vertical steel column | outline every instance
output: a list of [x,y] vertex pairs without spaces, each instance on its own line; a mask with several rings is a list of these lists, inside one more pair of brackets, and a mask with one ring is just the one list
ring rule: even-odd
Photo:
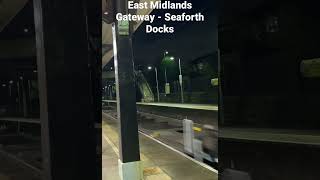
[[180,91],[181,99],[181,103],[184,103],[184,96],[183,81],[182,70],[181,66],[181,62],[180,57],[178,61],[179,67],[179,77]]
[[16,115],[16,90],[15,85],[13,81],[14,80],[10,80],[8,85],[9,93],[9,108],[8,106],[9,115],[12,116]]
[[92,89],[90,75],[87,29],[87,25],[84,0],[34,0],[34,11],[35,23],[38,73],[40,104],[40,113],[41,127],[44,179],[49,180],[95,179],[98,178],[96,166],[96,132],[94,127],[95,121],[93,113]]
[[[124,163],[140,161],[139,145],[138,132],[138,126],[136,116],[136,98],[135,94],[136,90],[134,80],[133,52],[132,51],[131,29],[130,25],[127,29],[129,33],[126,35],[122,35],[119,32],[118,26],[120,22],[113,23],[113,43],[115,74],[117,92],[117,107],[119,123],[120,146],[120,160]],[[116,0],[116,9],[118,13],[128,14],[127,4],[127,0]]]
[[156,83],[157,97],[157,101],[160,102],[159,86],[158,77],[158,71],[156,66],[155,68],[155,73]]
[[223,74],[224,72],[222,71],[223,67],[222,69],[223,63],[222,65],[221,58],[220,49],[217,49],[218,68],[218,118],[219,124],[224,125],[224,111],[223,90]]
[[21,84],[22,90],[21,88],[22,92],[22,96],[23,112],[23,117],[25,117],[25,119],[28,115],[28,110],[27,97],[26,86],[25,88],[26,84],[23,76],[20,76]]

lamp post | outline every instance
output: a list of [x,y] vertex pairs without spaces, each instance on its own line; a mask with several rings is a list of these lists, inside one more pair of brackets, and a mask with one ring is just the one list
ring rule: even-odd
[[[165,79],[166,85],[168,83],[167,80],[167,67],[165,65]],[[172,57],[168,58],[172,61],[174,61],[174,57]],[[166,53],[167,53],[167,52],[166,51]],[[165,57],[164,58],[165,60]]]
[[[178,61],[179,69],[179,78],[178,76],[179,80],[180,90],[181,99],[181,103],[184,103],[184,99],[183,84],[183,80],[182,71],[181,64],[181,60],[179,57]],[[166,87],[165,85],[166,94],[169,94],[170,92],[170,86],[168,82],[167,81],[167,69],[165,66],[165,77]],[[173,56],[169,58],[170,61],[174,61],[176,59]],[[164,57],[164,61],[166,61],[165,56]],[[168,54],[167,50],[165,53],[166,54]]]
[[159,89],[158,76],[158,72],[156,66],[155,69],[156,83],[157,95],[157,99],[159,103],[160,102]]
[[[155,74],[156,84],[157,98],[157,102],[160,102],[160,97],[159,88],[158,73],[157,67],[154,67]],[[152,66],[148,66],[147,69],[149,71],[150,71],[154,68]]]
[[[159,87],[158,76],[158,72],[157,67],[154,67],[155,73],[156,84],[157,96],[157,101],[160,102]],[[148,70],[151,71],[152,70],[152,66],[148,66]]]
[[183,88],[183,79],[181,67],[181,61],[179,57],[179,63],[178,61],[179,65],[179,74],[180,72],[179,77],[180,90],[181,98],[181,103],[184,103],[184,99]]
[[[168,94],[170,94],[170,84],[168,83],[167,74],[167,68],[165,65],[164,69],[165,67],[165,92],[166,96]],[[165,51],[163,61],[166,61],[166,55],[168,55],[168,51]],[[173,62],[174,58],[175,57],[170,57],[170,61],[171,59]]]
[[[166,66],[165,69],[165,82],[167,85],[167,75]],[[164,54],[163,58],[165,61],[165,58],[168,53],[168,51],[165,51]]]

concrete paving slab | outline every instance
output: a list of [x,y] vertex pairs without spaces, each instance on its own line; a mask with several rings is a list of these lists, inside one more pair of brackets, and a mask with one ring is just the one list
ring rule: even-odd
[[[217,180],[219,175],[215,172],[211,171],[189,159],[170,149],[145,136],[140,134],[139,136],[140,144],[140,153],[142,165],[143,169],[144,179],[149,180],[186,180],[190,179],[213,180]],[[103,180],[114,180],[111,178],[117,178],[118,170],[117,171],[118,165],[115,156],[117,156],[118,140],[117,126],[116,121],[104,118],[103,121],[103,143],[106,145],[103,145],[103,161],[112,161],[110,162],[103,162],[104,167],[103,174]],[[110,150],[111,148],[113,152]]]

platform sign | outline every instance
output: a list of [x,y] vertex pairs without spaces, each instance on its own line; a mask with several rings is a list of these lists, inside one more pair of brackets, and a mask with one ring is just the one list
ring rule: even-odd
[[123,21],[118,21],[118,31],[119,35],[126,36],[130,35],[129,34],[129,21],[127,20],[121,20]]
[[320,77],[320,58],[316,58],[316,59],[303,60],[300,65],[301,72],[303,76],[304,77],[311,78]]
[[167,83],[165,85],[165,92],[166,94],[170,94],[170,85],[171,84]]
[[218,78],[213,78],[215,79],[211,79],[211,82],[212,86],[218,86],[219,85],[219,81]]

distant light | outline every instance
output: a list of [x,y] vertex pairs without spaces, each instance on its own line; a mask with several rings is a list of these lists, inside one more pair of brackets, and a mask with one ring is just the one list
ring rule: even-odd
[[174,60],[174,57],[170,57],[170,60]]
[[29,32],[29,31],[26,27],[24,30],[25,33]]
[[103,14],[108,15],[108,12],[106,12]]
[[37,70],[33,70],[34,73],[37,73]]
[[152,67],[150,66],[148,66],[148,70],[152,70]]
[[113,67],[110,67],[111,70],[113,70]]
[[165,54],[168,54],[168,51],[165,51]]
[[2,84],[2,87],[6,87],[6,84]]
[[23,80],[23,76],[20,76],[20,79]]
[[11,84],[13,84],[13,81],[11,80],[8,82]]

